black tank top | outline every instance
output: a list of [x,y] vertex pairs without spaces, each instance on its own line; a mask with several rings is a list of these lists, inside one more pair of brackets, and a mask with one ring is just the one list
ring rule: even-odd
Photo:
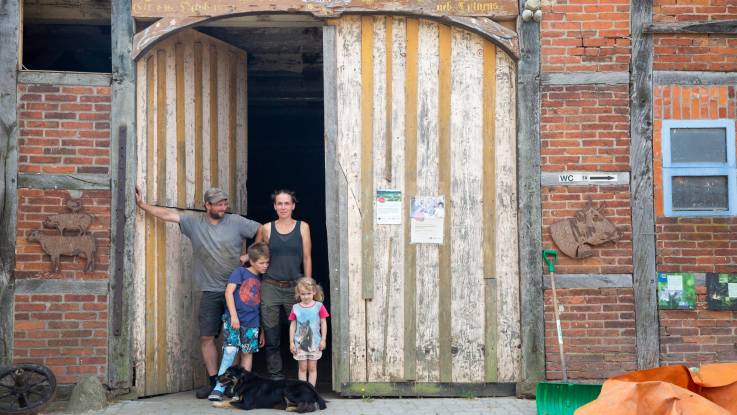
[[297,220],[294,228],[289,234],[281,234],[276,230],[275,222],[271,222],[271,230],[268,244],[270,252],[270,263],[265,275],[270,278],[282,281],[292,281],[296,280],[302,276],[301,268],[303,260],[303,255],[301,231],[301,222]]

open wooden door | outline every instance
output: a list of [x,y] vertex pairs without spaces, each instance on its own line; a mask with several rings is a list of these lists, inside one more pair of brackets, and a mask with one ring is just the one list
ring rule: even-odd
[[[137,60],[137,126],[138,182],[149,204],[184,209],[203,209],[203,193],[209,187],[217,185],[230,193],[232,213],[246,214],[247,110],[246,52],[193,30],[185,30],[161,41]],[[205,379],[201,359],[197,321],[199,293],[191,278],[191,244],[175,224],[165,223],[139,210],[136,225],[135,260],[136,265],[133,333],[134,379],[139,397],[189,390]]]

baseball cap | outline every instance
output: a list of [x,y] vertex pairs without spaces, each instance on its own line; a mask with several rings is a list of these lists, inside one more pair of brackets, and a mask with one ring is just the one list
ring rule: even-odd
[[229,199],[228,194],[220,188],[210,188],[205,192],[204,197],[204,202],[208,204],[208,202],[212,204],[220,202],[220,201]]

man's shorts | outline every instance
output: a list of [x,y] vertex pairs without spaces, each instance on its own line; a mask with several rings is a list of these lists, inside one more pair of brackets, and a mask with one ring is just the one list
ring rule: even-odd
[[294,359],[298,361],[309,360],[318,360],[322,357],[322,352],[318,350],[319,351],[316,351],[308,352],[301,349],[297,348],[297,353],[293,355]]
[[230,320],[226,314],[222,316],[223,321],[224,339],[223,346],[233,346],[238,347],[241,352],[246,353],[256,353],[259,349],[258,344],[259,332],[259,328],[248,328],[240,327],[237,329],[232,328],[230,324]]
[[222,318],[226,305],[224,292],[202,291],[200,299],[199,312],[198,316],[200,336],[211,336],[218,337],[222,326]]

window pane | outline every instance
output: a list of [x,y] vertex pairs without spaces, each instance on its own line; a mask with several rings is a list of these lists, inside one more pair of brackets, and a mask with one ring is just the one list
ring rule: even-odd
[[723,163],[727,163],[726,128],[673,128],[671,131],[671,163],[702,162]]
[[687,211],[688,210],[728,210],[728,181],[727,176],[672,176],[672,200],[673,210]]

